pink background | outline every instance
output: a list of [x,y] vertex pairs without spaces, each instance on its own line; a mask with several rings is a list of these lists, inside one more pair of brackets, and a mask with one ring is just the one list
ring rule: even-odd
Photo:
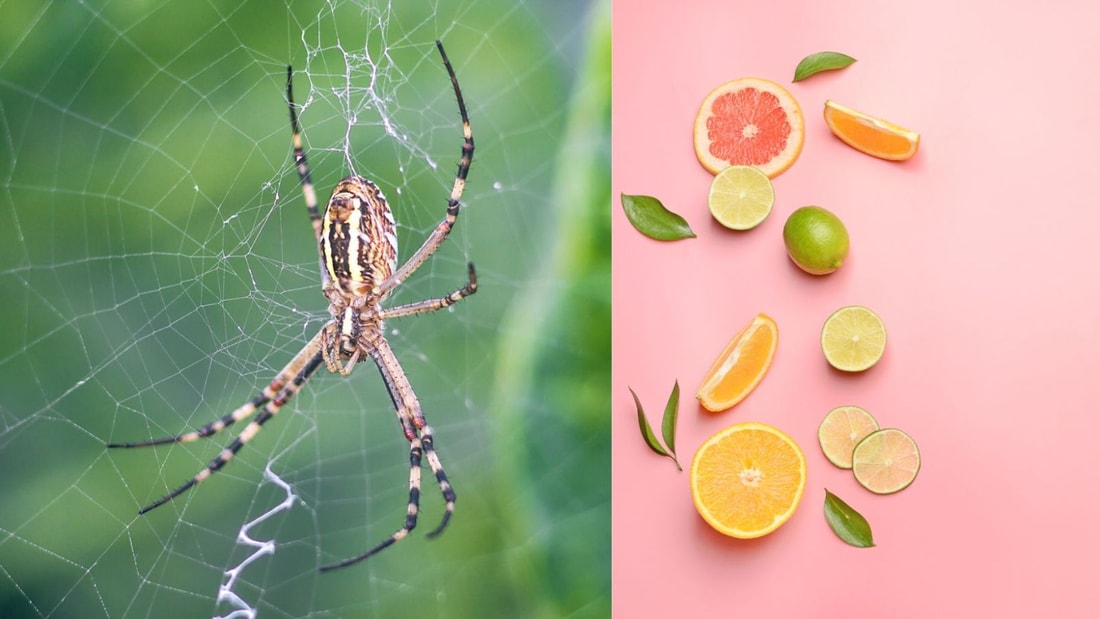
[[[1098,615],[1100,532],[1100,417],[1098,413],[1100,217],[1100,49],[1097,11],[1077,2],[880,2],[852,0],[821,2],[619,0],[613,6],[613,605],[615,617],[1077,617]],[[705,204],[710,178],[692,154],[691,127],[700,102],[713,87],[740,76],[758,76],[785,83],[803,107],[807,136],[800,161],[775,180],[776,204],[770,219],[746,234],[727,231],[712,220]],[[712,432],[746,419],[767,422],[787,431],[807,453],[809,482],[800,509],[785,526],[758,541],[733,540],[710,530],[692,507],[687,470],[695,450]],[[882,423],[909,431],[921,447],[924,465],[914,485],[898,494],[875,497],[825,460],[816,442],[816,427],[829,408],[858,403]],[[780,344],[770,372],[746,401],[724,414],[706,414],[692,397],[704,372],[730,337],[762,310],[777,319]],[[810,203],[836,212],[848,225],[853,249],[843,270],[821,279],[801,273],[785,257],[780,231],[788,213]],[[890,336],[885,358],[864,375],[846,376],[827,367],[818,344],[819,329],[830,312],[845,304],[865,304],[882,315]],[[827,98],[922,132],[920,153],[901,165],[854,152],[830,134],[820,115]],[[618,201],[620,192],[654,195],[687,219],[699,238],[671,243],[652,242],[631,228]],[[685,472],[648,451],[639,434],[628,386],[637,392],[656,427],[674,379],[682,388],[678,450]],[[832,535],[821,513],[826,486],[864,514],[873,527],[877,548],[853,549]],[[801,57],[822,50],[844,51],[860,60],[848,69],[789,83]]]

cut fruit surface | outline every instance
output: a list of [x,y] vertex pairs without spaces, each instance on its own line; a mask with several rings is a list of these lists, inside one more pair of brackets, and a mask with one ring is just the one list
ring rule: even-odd
[[888,494],[897,492],[909,486],[915,479],[920,468],[921,460],[916,442],[906,433],[894,428],[887,428],[872,433],[857,444],[853,452],[853,472],[857,480],[863,487],[876,494]]
[[737,165],[728,167],[717,174],[713,179],[708,196],[708,206],[715,219],[725,227],[736,230],[748,230],[758,225],[765,220],[772,210],[775,194],[770,180],[763,172],[754,166]]
[[841,308],[832,314],[826,321],[823,327],[821,337],[821,346],[825,357],[832,366],[840,370],[852,372],[864,371],[877,363],[884,353],[887,339],[885,326],[880,317],[868,308],[862,306],[854,305]]
[[784,87],[768,80],[748,77],[733,80],[720,86],[706,96],[696,117],[694,131],[694,144],[697,157],[705,169],[716,174],[731,165],[755,165],[771,179],[790,167],[801,153],[804,141],[804,124],[800,105]]
[[770,366],[778,345],[778,327],[774,320],[762,312],[756,316],[753,321],[732,338],[709,369],[695,395],[705,409],[714,412],[723,411],[742,401],[761,381]]
[[826,123],[834,135],[850,146],[864,153],[886,160],[900,161],[909,159],[916,153],[919,145],[920,134],[878,118],[867,115],[831,101],[826,101],[824,115]]
[[839,468],[852,469],[853,449],[861,440],[879,428],[877,421],[869,412],[859,406],[849,405],[835,408],[826,415],[818,428],[818,438],[823,453],[830,462]]
[[714,434],[696,452],[690,472],[690,480],[694,504],[704,520],[720,533],[737,538],[755,538],[774,531],[793,515],[803,495],[806,478],[806,461],[802,450],[787,434],[767,424],[748,422],[733,425]]

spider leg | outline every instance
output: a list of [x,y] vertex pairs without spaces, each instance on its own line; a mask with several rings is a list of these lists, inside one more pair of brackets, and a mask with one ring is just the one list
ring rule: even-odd
[[299,372],[308,360],[309,355],[305,355],[304,351],[298,355],[280,371],[267,387],[246,403],[222,418],[209,423],[193,431],[179,435],[134,442],[118,443],[107,443],[106,448],[130,448],[151,446],[174,443],[184,443],[191,442],[214,435],[236,422],[241,421],[249,417],[275,397]]
[[419,514],[421,475],[421,460],[425,455],[445,502],[445,511],[440,525],[427,535],[434,536],[442,532],[449,522],[454,511],[456,496],[434,447],[434,439],[431,429],[426,423],[418,400],[399,363],[385,339],[381,337],[376,340],[371,355],[378,368],[392,400],[406,436],[410,443],[409,497],[403,526],[381,542],[365,552],[334,564],[323,566],[320,570],[327,571],[349,566],[364,560],[403,539],[416,527]]
[[190,442],[216,434],[234,423],[250,417],[260,407],[268,403],[283,386],[291,376],[281,373],[262,392],[243,405],[221,419],[209,423],[191,432],[179,435],[143,441],[122,443],[107,443],[106,448],[131,448],[160,445],[179,442],[183,443]]
[[383,320],[437,311],[450,306],[475,293],[478,286],[473,263],[468,263],[468,282],[464,287],[453,292],[445,297],[417,302],[385,309],[379,311],[379,319]]
[[[322,331],[309,342],[297,356],[281,371],[276,379],[258,396],[223,419],[211,423],[193,432],[175,437],[136,443],[108,444],[108,447],[136,447],[176,442],[186,442],[214,434],[233,422],[246,417],[262,405],[253,403],[263,400],[262,410],[241,432],[209,465],[185,483],[168,494],[138,511],[140,516],[168,502],[203,481],[230,461],[242,447],[252,440],[266,422],[277,414],[282,407],[296,394],[322,363],[321,340]],[[251,409],[247,415],[242,412]]]
[[301,138],[301,128],[299,124],[292,90],[293,68],[287,65],[287,97],[292,133],[294,156],[309,217],[315,232],[315,237],[319,240],[321,232],[321,215],[319,211],[316,193],[311,177],[311,173],[307,161]]
[[[315,239],[320,242],[322,226],[322,216],[319,210],[316,192],[311,176],[301,136],[301,128],[298,120],[296,106],[294,101],[292,85],[293,71],[292,67],[287,65],[287,97],[292,133],[293,153],[309,218],[315,233]],[[326,288],[330,282],[328,272],[324,265],[319,248],[319,263],[322,280],[322,288]]]
[[460,201],[474,153],[474,143],[472,131],[458,80],[441,42],[437,40],[436,45],[451,80],[462,120],[463,134],[464,139],[456,175],[447,205],[445,218],[440,222],[416,252],[389,278],[379,285],[377,293],[381,295],[391,290],[417,270],[442,244],[446,239],[457,220],[460,208]]
[[410,462],[409,475],[409,499],[404,526],[382,542],[365,552],[333,564],[322,566],[319,571],[324,572],[349,566],[364,560],[386,548],[403,538],[416,526],[419,507],[419,499],[421,476],[422,440],[415,437],[411,442],[409,458]]
[[442,533],[448,524],[454,512],[456,497],[452,487],[448,480],[439,457],[434,448],[434,440],[430,427],[426,425],[421,430],[421,439],[430,468],[436,478],[437,484],[441,490],[445,501],[445,507],[444,514],[439,525],[427,534],[428,537],[434,537]]

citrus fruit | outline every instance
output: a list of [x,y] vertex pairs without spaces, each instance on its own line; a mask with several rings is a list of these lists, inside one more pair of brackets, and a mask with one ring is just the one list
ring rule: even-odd
[[873,366],[883,355],[887,339],[885,326],[880,317],[871,310],[862,306],[854,305],[838,309],[826,321],[821,332],[821,344],[823,352],[829,364],[840,370],[852,372],[863,371]]
[[762,312],[730,340],[709,369],[695,395],[705,409],[714,412],[724,411],[743,400],[760,382],[769,368],[777,347],[778,339],[778,327],[774,320]]
[[736,230],[748,230],[760,224],[770,214],[774,201],[774,190],[768,177],[755,166],[735,165],[722,170],[713,178],[708,197],[708,204],[713,217],[725,227]]
[[850,240],[847,230],[842,221],[833,213],[819,206],[807,206],[796,209],[788,218],[783,229],[783,237],[788,255],[796,265],[806,272],[817,275],[832,273],[841,267],[849,252]]
[[897,492],[909,486],[915,479],[920,468],[921,460],[918,448],[914,440],[903,431],[893,428],[888,428],[873,432],[857,444],[853,452],[853,472],[858,482],[868,490],[877,494],[887,494]]
[[745,421],[721,430],[709,438],[696,452],[691,466],[690,480],[694,505],[705,521],[718,531],[726,535],[743,539],[759,537],[771,532],[788,520],[796,510],[804,491],[807,467],[803,452],[788,435],[770,425]]
[[790,93],[780,85],[764,79],[747,77],[730,81],[714,89],[703,101],[695,121],[694,144],[697,157],[705,169],[715,174],[731,165],[751,165],[760,168],[769,178],[773,178],[789,168],[800,155],[804,140],[804,123],[800,106]]
[[854,110],[831,101],[826,101],[824,115],[826,123],[834,135],[850,146],[864,153],[887,160],[900,161],[911,158],[917,151],[920,139],[919,134],[886,121]]
[[879,428],[877,421],[869,412],[859,406],[849,405],[835,408],[826,415],[818,428],[818,438],[823,453],[830,462],[839,468],[852,469],[852,456],[854,448],[862,439]]

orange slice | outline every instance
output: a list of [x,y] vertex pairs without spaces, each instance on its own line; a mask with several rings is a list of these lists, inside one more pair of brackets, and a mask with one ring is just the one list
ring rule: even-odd
[[775,353],[778,341],[778,327],[774,320],[762,312],[756,316],[753,321],[732,338],[709,369],[696,393],[696,397],[707,410],[714,412],[727,410],[744,399],[760,382],[769,368]]
[[774,178],[792,165],[801,153],[804,141],[804,124],[801,108],[790,92],[778,84],[764,79],[747,77],[733,80],[718,87],[705,97],[696,118],[694,129],[694,145],[697,157],[705,169],[716,174],[731,165],[755,165],[770,178]]
[[912,157],[918,149],[920,138],[919,134],[881,119],[864,114],[831,101],[826,101],[824,113],[826,124],[837,137],[850,146],[864,153],[887,160],[898,161],[906,160]]
[[697,510],[706,522],[722,534],[743,539],[759,537],[771,532],[790,519],[798,506],[805,488],[807,466],[803,452],[791,437],[776,428],[763,423],[747,422],[733,425],[714,434],[697,450],[691,466],[690,479],[693,499]]

